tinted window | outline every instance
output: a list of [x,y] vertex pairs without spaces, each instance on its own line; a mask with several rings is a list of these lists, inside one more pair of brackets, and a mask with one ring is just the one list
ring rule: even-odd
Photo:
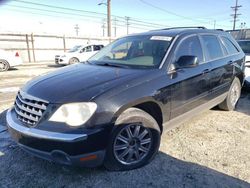
[[87,46],[87,48],[86,46],[84,52],[91,52],[92,50],[91,46]]
[[94,47],[94,51],[98,51],[103,47],[100,45],[95,45]]
[[193,36],[186,39],[181,43],[177,49],[176,54],[176,62],[182,56],[190,55],[191,56],[197,56],[199,61],[199,62],[203,62],[203,54],[201,45],[198,37],[197,36]]
[[238,52],[238,50],[231,41],[227,38],[226,37],[222,37],[222,41],[226,48],[229,53],[229,54],[233,54]]
[[248,41],[238,41],[238,42],[240,46],[244,52],[245,53],[250,53],[250,40]]
[[219,42],[216,36],[210,35],[202,35],[202,37],[204,44],[206,52],[206,55],[208,60],[212,60],[214,59],[223,57],[223,52]]

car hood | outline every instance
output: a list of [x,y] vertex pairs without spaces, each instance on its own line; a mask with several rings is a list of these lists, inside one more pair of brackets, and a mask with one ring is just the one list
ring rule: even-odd
[[60,103],[79,102],[88,101],[92,99],[96,96],[114,87],[121,85],[127,81],[135,78],[140,76],[147,70],[129,69],[111,67],[107,67],[94,65],[80,64],[76,64],[67,67],[61,68],[58,70],[43,76],[40,76],[28,82],[21,90],[26,93],[33,96],[37,97],[52,103]]

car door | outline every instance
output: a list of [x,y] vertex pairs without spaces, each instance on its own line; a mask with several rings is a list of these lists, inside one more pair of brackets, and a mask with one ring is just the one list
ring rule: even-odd
[[172,63],[173,66],[177,60],[182,56],[198,56],[199,65],[191,68],[184,68],[177,70],[170,74],[171,80],[171,119],[181,115],[193,109],[206,102],[210,89],[209,81],[210,79],[210,71],[211,67],[210,64],[205,62],[202,48],[199,37],[196,35],[192,35],[181,40],[177,46],[175,50],[174,57]]
[[230,86],[233,76],[233,64],[235,60],[233,54],[228,54],[228,52],[225,48],[220,41],[220,40],[217,35],[205,34],[206,35],[201,35],[202,42],[204,47],[206,61],[210,62],[211,66],[211,78],[210,82],[211,86],[211,93],[210,98],[212,99],[221,95],[225,93],[229,90]]
[[81,61],[85,61],[89,59],[94,53],[93,49],[93,45],[91,45],[84,47],[80,52],[80,59]]

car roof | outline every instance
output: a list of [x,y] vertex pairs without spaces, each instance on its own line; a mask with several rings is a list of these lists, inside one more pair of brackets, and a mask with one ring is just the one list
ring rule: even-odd
[[228,35],[228,33],[221,30],[218,30],[208,29],[201,27],[197,27],[199,28],[169,28],[156,30],[148,31],[143,33],[133,34],[128,36],[132,36],[147,35],[160,35],[165,36],[174,37],[178,35],[187,34],[195,34],[202,33],[217,34],[221,34]]

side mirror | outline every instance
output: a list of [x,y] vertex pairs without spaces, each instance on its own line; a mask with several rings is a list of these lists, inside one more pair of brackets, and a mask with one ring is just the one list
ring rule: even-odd
[[181,56],[175,64],[175,68],[177,69],[186,68],[190,68],[195,67],[199,65],[198,58],[197,56],[190,56],[186,55],[188,56]]

